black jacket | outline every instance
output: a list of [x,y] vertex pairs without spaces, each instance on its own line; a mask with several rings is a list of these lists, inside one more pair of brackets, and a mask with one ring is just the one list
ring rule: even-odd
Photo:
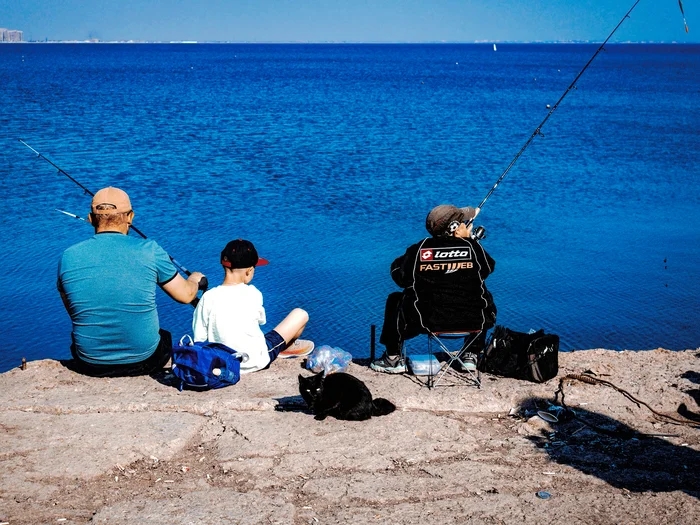
[[493,299],[484,282],[495,266],[495,262],[476,240],[451,237],[430,237],[409,247],[404,255],[396,259],[391,266],[391,274],[394,281],[404,289],[404,297],[403,308],[413,307],[417,310],[422,326],[433,331],[486,329],[495,325],[496,311]]

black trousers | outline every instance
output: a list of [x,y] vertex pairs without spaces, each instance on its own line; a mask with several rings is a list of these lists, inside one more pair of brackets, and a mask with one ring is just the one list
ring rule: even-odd
[[380,343],[384,345],[386,349],[386,354],[390,356],[397,356],[401,354],[402,345],[404,341],[415,337],[421,334],[426,334],[427,330],[422,327],[418,313],[410,297],[406,298],[403,292],[394,292],[389,295],[386,302],[383,326],[380,336]]
[[145,360],[140,362],[120,365],[101,365],[93,364],[80,360],[76,353],[74,345],[71,345],[71,351],[73,358],[70,368],[79,373],[94,377],[118,377],[148,375],[163,368],[170,358],[172,353],[172,338],[170,332],[160,329],[160,342],[154,353],[150,357]]
[[[419,335],[428,333],[421,323],[419,314],[415,307],[412,297],[406,297],[403,292],[394,292],[389,295],[386,302],[383,326],[379,342],[385,346],[387,356],[400,356],[403,342]],[[470,352],[478,354],[482,352],[485,347],[487,329],[483,329],[470,346]]]

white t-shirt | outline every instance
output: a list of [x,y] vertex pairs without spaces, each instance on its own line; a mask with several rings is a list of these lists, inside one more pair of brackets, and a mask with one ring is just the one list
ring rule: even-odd
[[205,341],[222,343],[240,353],[246,353],[249,357],[248,361],[241,363],[241,374],[264,369],[270,362],[266,341],[260,326],[266,322],[262,293],[254,286],[241,283],[234,285],[221,285],[209,290],[203,294],[195,310],[193,320],[194,341]]

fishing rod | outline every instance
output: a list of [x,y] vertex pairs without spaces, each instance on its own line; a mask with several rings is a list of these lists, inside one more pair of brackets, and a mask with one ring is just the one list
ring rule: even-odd
[[[602,51],[609,40],[631,13],[641,0],[636,0],[633,6],[627,12],[585,65],[551,109],[510,163],[492,187],[478,206],[480,210],[517,161],[534,140],[538,136],[544,136],[541,132],[542,128],[570,91],[575,88],[576,83],[600,52]],[[468,227],[473,221],[474,217],[465,223]]]
[[[96,195],[47,158],[21,139],[17,139],[35,153],[41,159],[43,159],[57,169],[59,173],[63,174],[80,187],[84,192],[92,197]],[[175,259],[172,255],[168,254],[168,256],[174,265],[177,266],[180,271],[189,277],[192,273]],[[79,220],[87,222],[84,218],[69,212],[56,208],[57,211]],[[206,290],[208,285],[206,277],[203,277],[199,282],[199,290]],[[148,239],[144,233],[132,224],[130,227],[136,233],[141,236],[142,239]],[[197,301],[196,297],[193,303]]]
[[[60,173],[64,175],[81,188],[85,194],[92,196],[96,195],[82,184],[62,169],[49,159],[33,148],[22,139],[17,139],[23,144],[36,154],[40,158],[46,161]],[[175,258],[168,254],[168,256],[175,266],[188,276],[192,273],[175,259]],[[148,237],[136,227],[130,224],[130,229],[132,230],[145,240]],[[72,217],[85,221],[86,219],[60,209],[55,210]]]
[[55,208],[54,210],[63,214],[81,221],[88,222],[87,219],[84,218],[77,215],[61,209]]
[[[21,139],[17,139],[37,155],[37,157],[43,159],[56,169],[60,173],[67,177],[84,191],[84,193],[94,197],[95,194],[82,184],[62,169],[49,159]],[[136,233],[144,239],[147,239],[146,235],[135,226],[131,225],[130,228]],[[179,267],[182,271],[190,276],[190,272],[180,265],[171,257],[170,257],[174,264]]]

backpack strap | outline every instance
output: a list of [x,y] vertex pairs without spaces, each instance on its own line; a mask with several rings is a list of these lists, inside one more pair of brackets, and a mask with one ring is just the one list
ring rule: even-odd
[[[193,346],[194,342],[192,338],[189,334],[186,334],[182,336],[179,342],[179,346]],[[186,338],[190,341],[189,342],[185,344],[183,342]]]

